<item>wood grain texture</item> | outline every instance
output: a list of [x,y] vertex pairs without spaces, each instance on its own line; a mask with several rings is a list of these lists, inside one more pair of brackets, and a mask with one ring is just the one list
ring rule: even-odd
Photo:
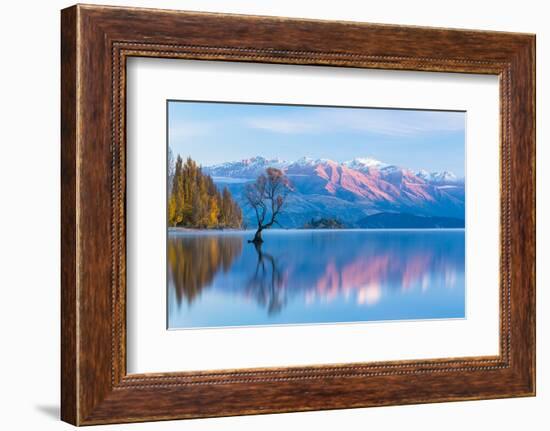
[[62,257],[61,276],[62,289],[61,294],[61,365],[61,416],[63,420],[72,423],[77,422],[77,368],[77,341],[76,256],[76,214],[77,210],[76,199],[76,80],[76,65],[77,61],[76,38],[77,31],[76,9],[72,8],[62,14],[61,29],[61,189],[61,253]]
[[[535,39],[533,35],[230,15],[78,5],[62,11],[62,419],[76,425],[311,410],[535,395],[535,194],[534,89]],[[126,375],[125,324],[126,273],[125,260],[125,140],[126,58],[136,56],[348,67],[494,74],[500,76],[501,132],[501,329],[500,356],[300,367]]]

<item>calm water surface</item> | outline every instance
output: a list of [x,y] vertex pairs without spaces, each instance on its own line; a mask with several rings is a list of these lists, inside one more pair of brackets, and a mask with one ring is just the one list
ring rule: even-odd
[[170,329],[250,325],[273,325],[414,319],[459,318],[465,317],[465,280],[464,275],[465,247],[464,230],[264,230],[264,243],[260,249],[246,241],[254,236],[251,231],[217,232],[170,231],[168,238],[168,325]]

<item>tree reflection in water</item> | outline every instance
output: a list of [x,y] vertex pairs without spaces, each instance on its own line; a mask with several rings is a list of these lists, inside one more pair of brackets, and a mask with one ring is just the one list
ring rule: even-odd
[[409,318],[464,316],[464,259],[465,245],[464,231],[286,231],[267,231],[265,242],[260,244],[245,244],[251,232],[241,231],[171,233],[168,239],[169,308],[171,327],[228,326],[247,324],[345,321],[350,320],[379,320]]
[[209,286],[219,271],[228,272],[235,258],[241,255],[243,242],[241,237],[235,236],[220,237],[216,236],[196,236],[183,238],[169,238],[168,246],[169,277],[175,288],[176,299],[180,304],[184,298],[189,305],[198,297],[205,286]]
[[268,253],[262,251],[262,243],[255,243],[254,246],[258,257],[256,267],[254,272],[247,284],[247,294],[252,295],[261,306],[266,307],[269,315],[275,314],[281,311],[285,304],[286,300],[286,282],[283,271],[280,268],[275,257]]
[[[240,236],[229,236],[223,237],[212,235],[194,236],[182,238],[169,238],[168,247],[169,277],[175,288],[176,299],[180,304],[184,298],[190,306],[199,297],[204,288],[209,287],[220,271],[227,274],[234,261],[242,254],[243,240]],[[255,267],[246,283],[245,295],[253,298],[260,305],[266,308],[269,314],[274,314],[278,312],[284,307],[286,300],[286,293],[284,272],[280,268],[275,257],[268,253],[262,251],[262,244],[254,244],[257,260]]]

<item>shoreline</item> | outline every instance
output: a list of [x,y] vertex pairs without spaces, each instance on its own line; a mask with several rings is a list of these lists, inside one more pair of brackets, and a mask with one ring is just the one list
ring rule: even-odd
[[[465,231],[467,228],[437,228],[432,228],[354,228],[332,229],[314,229],[294,228],[284,229],[280,228],[276,229],[268,229],[263,232],[265,234],[272,232],[284,233],[297,232],[335,232],[374,231],[372,232],[381,231],[459,231]],[[166,233],[246,233],[255,232],[255,229],[201,229],[177,227],[169,227]]]

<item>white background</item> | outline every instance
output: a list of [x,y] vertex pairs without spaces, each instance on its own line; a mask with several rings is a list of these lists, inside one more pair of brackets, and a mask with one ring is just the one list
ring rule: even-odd
[[[0,398],[2,408],[0,427],[11,430],[28,429],[53,430],[71,428],[57,420],[59,405],[59,92],[59,9],[71,4],[64,1],[48,1],[4,2],[0,19],[2,50],[0,89],[1,116],[0,177],[2,206],[0,212],[0,286],[3,290],[0,312],[2,335]],[[549,297],[545,290],[550,283],[548,265],[543,265],[550,260],[550,231],[543,219],[550,219],[550,194],[545,190],[550,183],[550,172],[543,167],[550,162],[550,151],[547,146],[550,130],[546,119],[550,118],[550,31],[545,3],[539,0],[509,1],[408,1],[362,2],[347,0],[332,2],[286,0],[246,1],[227,0],[167,1],[140,0],[109,2],[101,3],[126,5],[331,19],[355,20],[386,23],[533,32],[537,32],[538,199],[538,287],[537,291],[538,375],[538,397],[516,399],[259,416],[99,427],[94,429],[176,430],[224,430],[333,429],[360,430],[369,429],[467,430],[485,427],[498,430],[547,429],[550,418],[549,329]]]
[[[128,366],[129,373],[341,363],[471,356],[494,356],[498,354],[499,300],[499,228],[496,222],[499,216],[499,84],[497,76],[395,71],[383,71],[340,68],[213,62],[142,58],[130,60],[128,64],[128,124],[127,163],[128,185],[127,207]],[[462,110],[467,112],[466,141],[466,313],[467,319],[426,320],[318,325],[289,325],[212,329],[166,330],[166,230],[166,188],[166,99],[264,102],[343,106],[364,106]],[[208,86],[196,84],[208,81]]]

